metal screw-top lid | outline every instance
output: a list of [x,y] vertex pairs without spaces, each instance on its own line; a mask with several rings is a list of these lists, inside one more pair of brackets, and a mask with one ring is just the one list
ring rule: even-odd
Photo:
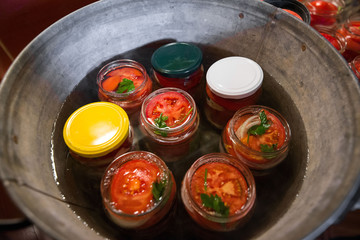
[[194,72],[199,68],[202,62],[202,51],[196,46],[188,43],[180,42],[173,43],[167,44],[157,49],[153,54],[151,58],[151,63],[154,69],[158,72],[166,77],[176,78],[180,78],[185,77]]
[[63,131],[64,141],[71,150],[81,156],[90,158],[103,156],[118,148],[127,138],[129,131],[129,118],[125,111],[119,106],[115,104],[107,102],[98,102],[85,105],[73,112],[66,122]]
[[211,91],[217,95],[224,98],[231,99],[241,99],[249,96],[253,94],[261,87],[263,80],[263,72],[260,66],[254,61],[250,59],[243,57],[234,56],[221,59],[211,65],[207,72],[206,79],[208,85]]

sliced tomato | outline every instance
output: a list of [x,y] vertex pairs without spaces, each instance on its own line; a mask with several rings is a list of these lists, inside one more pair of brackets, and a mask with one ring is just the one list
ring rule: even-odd
[[132,160],[124,164],[117,170],[116,174],[113,178],[111,183],[110,192],[111,200],[115,208],[127,214],[138,214],[144,212],[150,208],[153,204],[152,185],[158,178],[160,174],[160,170],[155,164],[141,159],[136,160]]
[[[246,181],[242,173],[237,169],[231,165],[225,163],[215,162],[211,162],[213,163],[208,163],[201,166],[196,170],[191,180],[191,193],[193,197],[200,207],[202,203],[200,195],[203,193],[207,194],[218,195],[225,204],[225,205],[229,207],[229,215],[233,214],[241,209],[246,202],[248,197],[248,186]],[[206,191],[204,186],[205,180],[205,169],[207,169],[207,184]]]
[[102,81],[102,85],[103,89],[110,92],[115,91],[116,91],[120,82],[125,78],[126,78],[133,81],[135,88],[135,89],[139,87],[145,79],[143,74],[140,70],[130,67],[123,67],[125,68],[121,68],[115,69],[109,72],[104,76],[104,80]]
[[167,120],[165,122],[168,127],[173,127],[178,125],[186,121],[190,117],[192,113],[191,109],[192,107],[189,101],[185,97],[185,96],[178,92],[172,91],[168,91],[170,92],[165,92],[158,95],[151,99],[145,110],[147,119],[155,125],[155,119],[160,117],[161,112],[163,117],[167,117]]
[[[279,149],[284,144],[286,137],[285,129],[284,127],[278,118],[274,115],[265,110],[264,110],[268,120],[271,124],[264,134],[260,135],[250,135],[249,137],[247,133],[245,137],[241,139],[240,139],[242,143],[248,146],[252,149],[260,152],[261,150],[261,145],[267,145],[270,147],[274,145],[276,145],[276,149]],[[240,119],[239,123],[236,124],[235,129],[237,129],[249,116],[244,119]]]
[[123,79],[119,76],[113,76],[108,78],[102,82],[102,88],[107,91],[112,92],[112,91],[116,91],[116,88],[117,90],[119,84],[122,80]]

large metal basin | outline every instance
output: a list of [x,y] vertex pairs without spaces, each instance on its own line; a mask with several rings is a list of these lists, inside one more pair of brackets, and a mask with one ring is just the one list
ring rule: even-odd
[[[30,43],[14,62],[1,83],[0,96],[0,168],[1,178],[13,199],[31,220],[55,239],[118,239],[133,238],[196,239],[200,238],[259,239],[293,239],[314,238],[347,212],[356,199],[360,183],[360,95],[359,84],[344,60],[328,42],[317,34],[311,27],[269,4],[254,0],[228,0],[218,1],[200,0],[184,1],[137,0],[125,1],[112,0],[97,2],[75,12],[51,26]],[[285,161],[267,175],[256,176],[258,195],[256,210],[252,219],[241,229],[228,233],[214,233],[200,229],[186,214],[179,198],[168,222],[147,232],[130,232],[119,229],[106,219],[99,203],[99,197],[96,174],[77,165],[68,157],[61,130],[66,119],[75,109],[88,102],[97,101],[95,80],[97,72],[105,63],[118,58],[131,58],[141,62],[150,70],[149,60],[154,49],[169,41],[183,41],[195,43],[203,49],[205,70],[219,58],[234,55],[248,57],[258,62],[265,72],[264,93],[260,103],[277,109],[287,119],[292,129],[293,137],[289,155]],[[179,185],[186,169],[197,157],[205,153],[218,150],[219,131],[213,129],[202,117],[201,138],[201,147],[183,161],[169,163]],[[143,143],[138,139],[140,149]]]

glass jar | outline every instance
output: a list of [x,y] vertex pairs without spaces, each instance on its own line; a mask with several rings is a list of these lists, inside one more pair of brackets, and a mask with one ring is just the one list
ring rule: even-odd
[[253,212],[256,196],[255,181],[249,169],[234,157],[228,154],[222,153],[211,153],[203,156],[196,160],[185,174],[182,184],[181,191],[181,197],[187,211],[193,220],[203,227],[210,230],[217,231],[231,231],[245,223],[251,216]]
[[66,144],[72,157],[81,163],[90,166],[105,166],[111,162],[116,157],[132,149],[133,134],[127,114],[122,108],[115,104],[107,102],[95,102],[83,106],[72,113],[65,123],[63,130],[63,137]]
[[350,67],[358,79],[359,81],[360,77],[360,55],[359,55],[353,59],[349,64]]
[[97,76],[98,96],[100,100],[115,103],[121,107],[130,115],[138,111],[139,111],[141,105],[146,96],[152,91],[152,82],[146,71],[145,67],[139,63],[135,61],[127,59],[122,59],[111,62],[105,65],[99,72]]
[[246,106],[256,104],[261,95],[263,78],[263,72],[260,66],[252,60],[244,57],[233,56],[221,59],[211,65],[207,72],[206,77],[207,84],[206,87],[206,103],[204,109],[207,119],[211,124],[220,129],[222,129],[237,110]]
[[192,151],[200,144],[198,131],[199,123],[199,117],[195,101],[188,93],[183,90],[176,88],[161,88],[151,93],[144,101],[141,110],[139,124],[140,129],[144,136],[140,142],[143,149],[153,152],[160,156],[164,161],[169,162],[177,161],[188,155]]
[[318,27],[316,30],[325,38],[337,49],[340,54],[344,53],[345,49],[346,49],[347,43],[345,37],[339,32],[335,30],[321,27]]
[[285,159],[288,153],[291,136],[290,128],[286,120],[276,110],[263,106],[254,105],[241,109],[235,113],[224,129],[221,138],[221,143],[220,145],[221,151],[226,152],[236,157],[251,169],[260,170],[268,169],[275,166]]
[[345,2],[342,0],[307,0],[306,2],[305,0],[305,5],[309,11],[311,19],[310,24],[312,27],[316,28],[319,26],[326,27],[330,29],[335,29],[337,26],[337,18],[339,14],[341,14],[345,6]]
[[164,218],[173,206],[176,192],[176,184],[172,173],[161,159],[153,153],[144,151],[132,151],[124,154],[120,156],[111,163],[106,170],[101,182],[101,193],[104,207],[106,213],[113,222],[123,228],[130,229],[144,229],[154,225]]
[[158,82],[161,87],[175,87],[186,91],[192,93],[191,89],[192,89],[199,85],[202,79],[204,71],[202,63],[202,51],[196,46],[190,43],[178,42],[174,42],[165,45],[159,48],[152,54],[151,61],[154,79]]
[[347,61],[350,62],[358,55],[360,55],[360,14],[356,14],[356,15],[351,16],[337,31],[345,37],[347,43],[346,48],[346,49],[342,54]]
[[144,101],[141,109],[140,120],[140,126],[144,133],[146,135],[156,142],[167,145],[174,145],[188,140],[195,134],[199,126],[199,118],[196,105],[194,99],[186,92],[177,88],[161,88],[151,93]]

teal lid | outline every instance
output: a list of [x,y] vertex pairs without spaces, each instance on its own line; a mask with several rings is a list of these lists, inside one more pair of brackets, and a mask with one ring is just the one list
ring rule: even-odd
[[167,44],[157,49],[153,54],[151,58],[151,63],[154,69],[161,74],[167,77],[178,78],[185,77],[190,74],[196,71],[200,67],[202,60],[202,53],[200,49],[196,46],[191,44],[180,42],[173,43]]

